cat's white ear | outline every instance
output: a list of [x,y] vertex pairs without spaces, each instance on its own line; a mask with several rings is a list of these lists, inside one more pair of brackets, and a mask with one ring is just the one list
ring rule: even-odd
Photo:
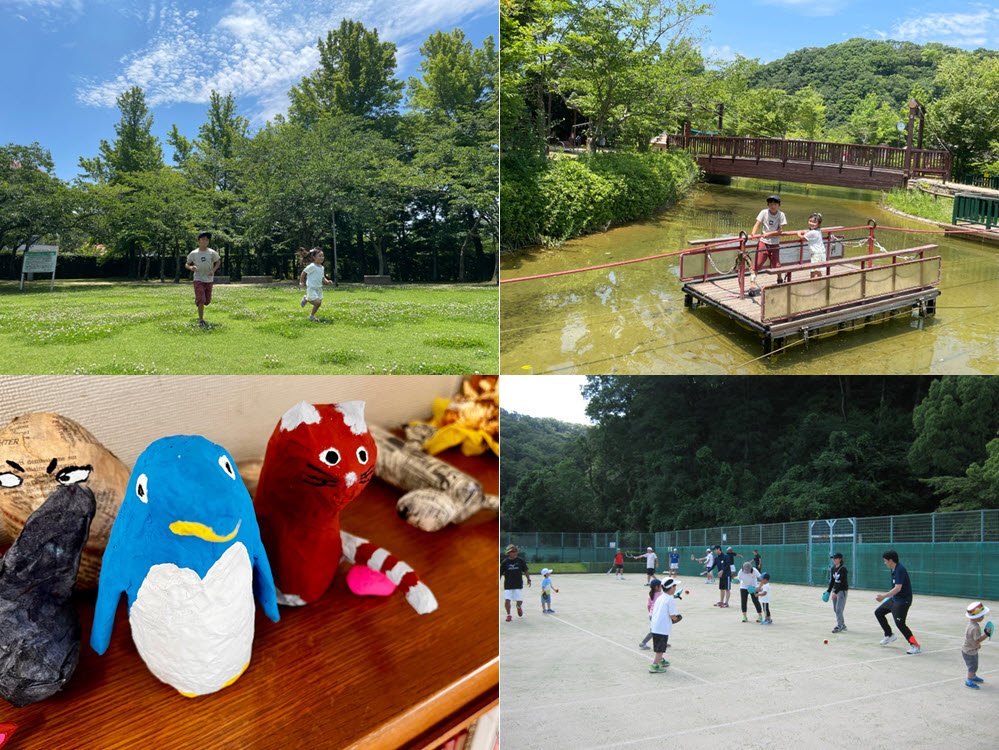
[[292,407],[283,415],[280,426],[282,431],[291,431],[301,424],[305,423],[310,424],[318,424],[321,420],[318,410],[311,404],[303,400]]
[[364,417],[364,412],[365,402],[360,400],[341,403],[336,405],[336,410],[343,415],[346,426],[350,429],[353,434],[358,435],[365,434],[368,430]]

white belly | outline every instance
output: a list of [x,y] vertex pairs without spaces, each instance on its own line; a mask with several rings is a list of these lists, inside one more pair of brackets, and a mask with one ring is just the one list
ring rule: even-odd
[[246,548],[238,542],[228,548],[203,579],[193,570],[169,563],[152,566],[141,586],[130,611],[130,623],[133,639],[142,658],[155,676],[184,694],[199,695],[217,691],[238,676],[250,661],[254,629],[254,599],[252,589],[252,567]]

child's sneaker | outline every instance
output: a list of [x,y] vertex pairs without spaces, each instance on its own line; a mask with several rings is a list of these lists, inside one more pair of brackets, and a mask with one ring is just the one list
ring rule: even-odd
[[919,654],[921,651],[920,647],[917,645],[913,645],[905,652],[908,654]]
[[971,680],[977,683],[979,683],[984,682],[983,678],[980,677],[976,675],[975,677],[971,678]]
[[766,619],[761,622],[762,625],[772,625],[773,623],[772,619]]
[[724,608],[728,608],[729,606],[729,604],[728,603],[724,603],[720,605],[720,606]]
[[643,650],[651,650],[651,647],[644,643],[639,643],[638,647]]
[[307,297],[305,296],[304,295],[300,303],[300,307],[303,308],[306,306],[307,302]]
[[898,639],[894,634],[887,636],[880,641],[880,645],[886,645]]
[[516,607],[518,616],[522,618],[523,614],[521,603],[518,602]]
[[832,630],[831,632],[834,634],[841,632],[842,629],[838,626],[835,626]]
[[512,617],[511,615],[507,615],[506,617],[506,621],[508,622],[512,621]]
[[660,663],[656,663],[658,664],[653,664],[649,666],[648,671],[651,673],[662,673],[667,671],[666,667]]
[[315,322],[319,322],[317,318],[312,315],[309,315],[308,318],[309,321]]
[[713,606],[720,607],[722,606],[722,602],[719,601],[719,602],[714,603]]
[[847,631],[847,627],[845,625],[840,628],[840,632],[845,632]]
[[762,615],[758,615],[756,619],[757,624],[758,623],[761,623],[763,619]]
[[742,620],[742,622],[748,622],[748,619],[746,615],[743,615]]
[[555,611],[551,609],[549,609],[548,612],[550,614],[555,614]]
[[966,685],[964,686],[974,689],[980,689],[979,685],[974,681],[972,679],[968,679],[964,684]]

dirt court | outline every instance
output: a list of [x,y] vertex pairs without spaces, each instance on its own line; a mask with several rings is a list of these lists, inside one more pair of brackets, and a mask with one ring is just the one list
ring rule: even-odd
[[[978,674],[986,680],[978,691],[965,687],[966,669],[960,651],[970,599],[916,595],[906,621],[922,648],[922,654],[907,656],[904,638],[881,647],[882,632],[873,614],[878,605],[871,590],[850,590],[845,609],[846,633],[831,634],[836,622],[831,603],[821,602],[822,588],[772,583],[771,603],[772,625],[758,625],[752,602],[748,604],[749,622],[743,623],[738,589],[734,587],[729,609],[714,607],[719,589],[696,575],[679,575],[686,593],[678,604],[683,620],[675,625],[665,657],[672,664],[666,673],[648,673],[652,652],[637,648],[648,629],[646,575],[632,574],[619,581],[612,575],[552,575],[554,616],[540,613],[540,575],[532,569],[533,588],[525,588],[524,617],[506,623],[500,599],[501,743],[505,750],[532,748],[740,748],[962,748],[995,746],[993,723],[999,709],[999,639],[983,643]],[[993,610],[985,619],[999,621],[996,603],[985,602]]]

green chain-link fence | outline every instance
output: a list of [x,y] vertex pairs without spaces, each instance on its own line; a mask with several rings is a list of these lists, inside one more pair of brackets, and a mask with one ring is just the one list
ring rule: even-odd
[[[736,563],[750,560],[755,550],[760,552],[763,568],[775,581],[826,586],[831,553],[842,552],[852,587],[882,590],[890,589],[890,575],[881,556],[885,550],[894,549],[909,572],[915,593],[999,600],[999,572],[992,564],[999,559],[999,509],[936,514],[834,519],[650,533],[627,532],[597,533],[531,533],[503,532],[502,546],[515,543],[528,563],[582,562],[589,572],[606,572],[612,565],[616,549],[638,555],[651,545],[659,557],[658,571],[667,568],[670,547],[679,550],[681,576],[697,575],[703,568],[689,557],[703,557],[707,548],[719,544],[742,556]],[[627,572],[644,572],[645,564],[626,559]]]

